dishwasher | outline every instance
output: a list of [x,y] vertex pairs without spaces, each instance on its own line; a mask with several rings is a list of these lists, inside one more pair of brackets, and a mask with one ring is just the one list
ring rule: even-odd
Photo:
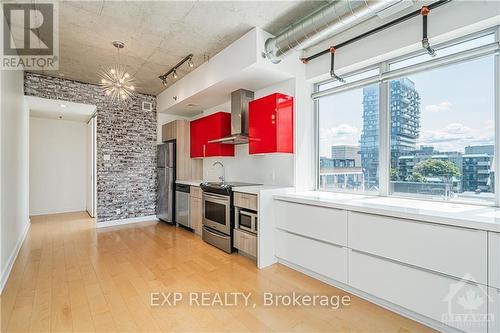
[[190,228],[191,228],[190,217],[190,186],[183,184],[176,184],[176,200],[175,219],[177,224]]

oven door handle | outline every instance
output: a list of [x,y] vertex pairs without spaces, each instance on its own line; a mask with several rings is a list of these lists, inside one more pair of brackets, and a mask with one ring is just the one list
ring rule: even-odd
[[203,193],[203,196],[207,198],[223,200],[229,201],[229,197],[225,195],[216,194],[212,193]]
[[209,229],[206,227],[204,227],[204,230],[208,233],[214,236],[225,239],[229,236],[227,235],[222,233],[214,230]]
[[220,204],[226,206],[226,207],[229,206],[229,202],[222,200],[218,199],[210,198],[205,197],[204,200],[204,202],[210,202]]

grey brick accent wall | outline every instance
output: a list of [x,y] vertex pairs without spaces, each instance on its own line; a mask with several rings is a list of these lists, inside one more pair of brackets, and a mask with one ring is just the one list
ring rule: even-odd
[[[156,138],[157,122],[155,97],[138,93],[132,98],[125,102],[114,102],[103,94],[99,86],[60,78],[31,73],[25,73],[25,95],[96,105],[97,109],[97,221],[99,222],[151,215],[155,215],[156,207]],[[153,102],[153,111],[142,111],[142,101]],[[110,160],[104,160],[103,155],[110,155]]]

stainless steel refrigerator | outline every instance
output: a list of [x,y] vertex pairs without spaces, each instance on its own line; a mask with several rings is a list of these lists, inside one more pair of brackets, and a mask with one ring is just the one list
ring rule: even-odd
[[158,181],[157,190],[157,217],[161,220],[173,224],[175,214],[174,210],[175,204],[175,171],[176,163],[175,158],[176,154],[175,151],[176,147],[174,142],[167,142],[157,146],[157,177]]

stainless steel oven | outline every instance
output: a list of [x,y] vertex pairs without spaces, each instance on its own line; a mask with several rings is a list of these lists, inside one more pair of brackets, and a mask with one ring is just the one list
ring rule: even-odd
[[225,195],[206,192],[203,192],[203,225],[210,228],[227,235],[231,235],[231,200],[229,195]]
[[243,209],[235,206],[235,214],[236,228],[256,234],[257,234],[258,223],[258,219],[257,212],[250,210]]

